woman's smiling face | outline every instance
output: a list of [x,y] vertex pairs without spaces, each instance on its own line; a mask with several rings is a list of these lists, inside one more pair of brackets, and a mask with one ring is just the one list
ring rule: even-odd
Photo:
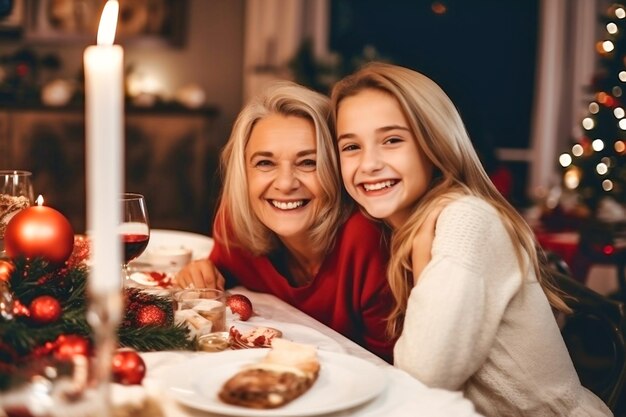
[[426,193],[433,174],[433,166],[419,147],[412,131],[397,100],[390,94],[374,89],[366,89],[356,94],[343,98],[338,105],[337,118],[337,127],[338,147],[344,186],[353,199],[373,217],[386,220],[392,227],[396,228],[403,224],[411,213],[414,203]]
[[306,239],[311,228],[315,224],[322,200],[322,187],[318,176],[316,162],[317,157],[315,127],[311,121],[301,117],[272,114],[260,120],[255,124],[245,149],[245,159],[248,184],[248,192],[253,211],[262,223],[276,234],[283,241]]

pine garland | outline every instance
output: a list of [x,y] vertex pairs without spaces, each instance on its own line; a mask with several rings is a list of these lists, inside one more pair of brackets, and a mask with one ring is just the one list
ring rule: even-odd
[[[42,259],[27,260],[23,259],[13,259],[15,268],[10,275],[7,283],[14,302],[19,307],[14,311],[13,318],[0,317],[0,381],[7,370],[13,370],[32,355],[37,355],[37,349],[42,349],[47,343],[54,342],[59,336],[72,334],[93,340],[93,332],[87,321],[86,282],[89,271],[84,263],[54,269]],[[118,342],[121,347],[129,347],[139,351],[171,350],[192,349],[194,345],[194,340],[189,340],[189,330],[183,325],[174,325],[174,315],[171,301],[164,297],[142,292],[137,289],[124,289],[125,307],[124,317],[118,331]],[[62,314],[58,321],[40,326],[24,313],[32,300],[44,295],[52,296],[60,303]],[[165,312],[166,321],[163,325],[136,326],[135,316],[139,307],[153,304]]]

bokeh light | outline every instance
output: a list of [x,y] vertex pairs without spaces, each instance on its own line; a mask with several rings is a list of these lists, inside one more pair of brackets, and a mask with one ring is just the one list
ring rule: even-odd
[[602,150],[603,148],[604,150],[604,141],[603,143],[602,139],[595,139],[592,143],[592,148],[597,152]]
[[572,190],[577,188],[580,182],[580,175],[578,170],[574,168],[570,168],[565,172],[564,177],[564,183],[566,187],[567,188]]
[[582,156],[584,152],[584,150],[583,146],[579,144],[575,144],[572,148],[572,154],[575,156]]
[[568,167],[572,162],[572,158],[568,153],[564,153],[559,156],[559,163],[560,163],[562,167]]

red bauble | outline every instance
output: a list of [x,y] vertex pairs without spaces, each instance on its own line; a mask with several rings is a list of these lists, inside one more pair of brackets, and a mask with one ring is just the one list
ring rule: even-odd
[[12,217],[6,227],[5,236],[5,250],[12,259],[21,256],[28,258],[42,257],[53,265],[59,265],[66,261],[72,252],[74,244],[74,233],[70,223],[61,213],[49,207],[43,206],[33,206],[22,210]]
[[126,385],[141,384],[146,372],[146,368],[145,363],[138,353],[131,349],[119,349],[114,355],[112,361],[112,373],[113,381],[119,383]]
[[253,313],[253,309],[251,301],[245,296],[241,294],[235,294],[227,297],[226,304],[230,307],[232,314],[238,314],[241,320],[246,321],[251,317]]
[[89,356],[90,352],[90,341],[78,335],[60,335],[55,342],[54,355],[57,360],[71,360],[75,355]]
[[15,268],[13,264],[9,262],[4,260],[0,260],[0,281],[8,282],[11,274],[14,270]]
[[150,326],[163,326],[166,324],[167,318],[166,312],[157,306],[155,305],[146,305],[139,308],[135,317],[135,325],[139,327]]
[[33,321],[38,324],[47,324],[55,322],[60,318],[62,312],[60,302],[53,297],[48,295],[44,295],[33,299],[29,306],[30,316]]

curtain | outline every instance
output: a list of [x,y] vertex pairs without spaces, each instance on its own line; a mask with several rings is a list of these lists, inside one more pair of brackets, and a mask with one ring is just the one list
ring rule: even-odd
[[551,187],[560,184],[561,172],[557,162],[559,154],[568,149],[573,138],[581,137],[580,121],[586,113],[589,102],[585,87],[591,83],[596,61],[595,47],[598,7],[597,0],[542,0],[540,7],[540,28],[531,134],[531,148],[527,157],[530,164],[530,175],[528,195],[537,198],[543,198]]
[[311,40],[315,57],[320,58],[327,54],[328,46],[329,22],[328,0],[247,0],[245,8],[245,28],[243,97],[244,103],[251,97],[262,91],[265,85],[277,79],[290,79],[291,75],[288,66],[289,62],[295,55],[304,40]]

